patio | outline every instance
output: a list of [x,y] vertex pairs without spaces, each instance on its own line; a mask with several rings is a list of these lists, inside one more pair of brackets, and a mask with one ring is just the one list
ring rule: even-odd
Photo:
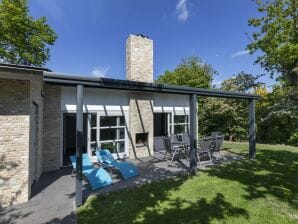
[[[74,223],[75,217],[73,212],[75,193],[75,177],[71,175],[72,168],[67,168],[52,172],[43,174],[38,183],[32,188],[33,196],[29,202],[19,205],[10,207],[0,211],[0,223],[6,224],[16,224],[20,223],[24,224],[43,223]],[[113,184],[99,190],[92,192],[88,183],[84,181],[83,184],[83,199],[86,200],[91,194],[104,194],[122,189],[135,187],[143,184],[152,182],[182,174],[188,173],[188,160],[175,161],[171,166],[168,160],[163,160],[163,153],[156,152],[153,157],[147,157],[140,160],[131,160],[128,162],[133,162],[138,168],[141,176],[125,181],[123,180],[117,171],[112,171]],[[218,161],[218,163],[231,161],[240,159],[243,157],[223,150],[224,161]],[[202,170],[214,165],[217,163],[205,162],[198,168]]]

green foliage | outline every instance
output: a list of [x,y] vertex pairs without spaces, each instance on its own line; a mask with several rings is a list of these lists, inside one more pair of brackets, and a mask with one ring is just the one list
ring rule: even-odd
[[183,59],[182,63],[179,65],[177,67],[174,71],[167,71],[162,75],[157,78],[156,83],[162,83],[174,85],[187,86],[199,88],[210,88],[211,86],[212,78],[216,73],[216,71],[211,67],[213,66],[203,63],[203,62],[200,58],[194,57],[188,57],[190,58]]
[[[226,137],[230,140],[246,140],[247,138],[248,122],[247,124],[248,110],[248,102],[244,100],[232,99],[211,99],[206,99],[204,104],[201,105],[201,109],[199,113],[200,119],[202,121],[200,125],[200,130],[202,130],[203,134],[209,133],[213,131],[220,131],[224,133]],[[235,75],[231,78],[223,81],[221,85],[221,90],[229,91],[246,92],[258,85],[257,81],[258,77],[254,77],[253,75],[242,72],[238,73],[240,74]]]
[[248,48],[252,53],[261,50],[261,55],[257,57],[256,63],[258,63],[273,75],[276,72],[280,74],[280,80],[287,85],[292,85],[296,86],[298,81],[298,74],[297,70],[298,62],[298,12],[297,14],[298,6],[298,0],[271,0],[273,1],[256,0],[258,6],[258,10],[261,14],[261,16],[256,18],[251,18],[249,21],[249,25],[258,28],[257,32],[253,33],[253,42],[248,45]]
[[0,59],[6,62],[20,64],[26,64],[38,66],[43,66],[48,59],[49,61],[50,54],[50,50],[46,45],[53,45],[57,37],[55,33],[46,22],[46,18],[42,17],[36,20],[29,15],[28,0],[3,0],[0,3]]
[[257,132],[258,141],[263,142],[280,143],[284,143],[297,144],[298,142],[293,142],[295,139],[295,135],[298,131],[298,97],[297,90],[295,90],[291,87],[284,87],[280,85],[276,85],[271,93],[267,93],[265,98],[259,101],[256,108],[258,129]]

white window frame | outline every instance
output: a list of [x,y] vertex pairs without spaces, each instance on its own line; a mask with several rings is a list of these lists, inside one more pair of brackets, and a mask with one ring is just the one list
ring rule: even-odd
[[[180,125],[178,126],[183,125],[184,125],[184,133],[189,133],[189,124],[190,126],[189,119],[189,115],[187,114],[176,114],[172,113],[171,118],[169,123],[170,127],[170,132],[171,134],[175,134],[174,131],[174,127]],[[176,116],[185,116],[187,117],[187,121],[189,122],[178,123],[174,123],[174,117]]]
[[[102,143],[112,143],[114,147],[118,142],[123,142],[124,144],[124,150],[123,152],[119,152],[120,148],[119,144],[117,144],[117,153],[113,153],[113,156],[117,158],[121,158],[126,157],[127,154],[126,149],[126,143],[127,145],[126,138],[126,134],[127,136],[126,129],[126,122],[125,115],[123,114],[108,114],[110,115],[99,113],[101,112],[98,112],[94,113],[89,113],[88,118],[88,153],[91,157],[92,156],[91,145],[96,144],[100,148]],[[116,139],[112,140],[100,140],[100,131],[106,129],[116,129]],[[116,117],[116,125],[114,126],[107,126],[101,127],[100,125],[100,121],[101,117]],[[96,125],[95,127],[91,127],[91,118],[92,114],[96,116]],[[91,141],[91,129],[96,130],[96,141]],[[120,139],[120,129],[124,128],[124,138]],[[122,116],[124,119],[124,125],[120,125],[120,120]]]

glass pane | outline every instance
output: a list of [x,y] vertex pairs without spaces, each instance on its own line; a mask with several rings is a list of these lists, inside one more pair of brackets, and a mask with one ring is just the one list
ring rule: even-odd
[[179,123],[187,123],[188,121],[188,116],[184,115],[174,115],[174,123],[178,124]]
[[116,151],[114,148],[113,142],[109,142],[107,143],[101,143],[101,149],[108,149],[111,153],[115,153]]
[[96,129],[91,129],[91,141],[96,141]]
[[96,116],[97,118],[96,114],[92,114],[91,117],[91,127],[96,127],[97,126],[96,121]]
[[90,150],[91,148],[92,155],[96,153],[95,152],[97,148],[97,143],[91,143],[90,146]]
[[123,126],[125,125],[125,120],[124,116],[120,116],[119,119],[120,117],[120,124],[118,125]]
[[123,142],[117,142],[116,145],[118,152],[119,153],[121,153],[125,151],[125,143]]
[[111,140],[115,140],[116,138],[116,130],[118,129],[101,129],[100,132],[100,141]]
[[125,129],[124,128],[120,128],[118,129],[119,133],[119,139],[124,139],[125,137]]
[[117,117],[113,116],[101,116],[100,119],[100,125],[101,127],[112,126],[116,126],[117,124]]
[[174,134],[178,134],[185,133],[185,125],[174,125]]

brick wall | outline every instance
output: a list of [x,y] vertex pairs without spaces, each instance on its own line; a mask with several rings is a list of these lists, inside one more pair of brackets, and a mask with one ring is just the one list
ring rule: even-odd
[[52,170],[59,169],[61,165],[61,154],[60,147],[61,143],[62,133],[61,126],[62,128],[61,109],[61,89],[59,86],[51,85],[44,85],[44,106],[43,129],[43,159],[42,164],[43,168],[43,172],[51,171]]
[[126,42],[126,78],[129,80],[153,83],[153,40],[139,36],[134,35],[130,35]]
[[[37,181],[42,173],[42,162],[43,130],[43,99],[42,95],[43,87],[43,77],[41,76],[36,76],[30,79],[30,116],[31,117],[30,122],[30,164],[30,183],[34,182],[33,181],[33,180]],[[39,111],[38,118],[38,126],[36,130],[34,130],[35,115],[34,112],[34,104],[38,106]],[[37,143],[37,152],[34,152],[34,140],[35,136],[37,136]],[[36,163],[37,161],[37,164],[35,164],[36,168],[36,173],[33,169],[33,163]],[[36,134],[35,132],[37,129],[37,135]],[[37,156],[39,158],[34,158]]]
[[29,197],[29,161],[29,147],[30,107],[30,81],[0,79],[0,193],[0,207],[10,205],[27,201]]
[[[153,99],[152,94],[135,93],[129,95],[129,128],[128,132],[129,138],[129,156],[132,158],[139,157],[143,157],[153,155]],[[126,77],[128,80],[153,83],[153,41],[148,38],[145,38],[140,36],[130,35],[126,42]],[[136,146],[136,133],[148,133],[148,145],[144,146]]]
[[[130,95],[129,110],[129,131],[128,135],[130,136],[129,149],[129,154],[130,158],[139,158],[148,156],[153,155],[153,102],[151,94],[138,94],[134,95]],[[148,145],[144,146],[136,146],[136,133],[148,133]]]

